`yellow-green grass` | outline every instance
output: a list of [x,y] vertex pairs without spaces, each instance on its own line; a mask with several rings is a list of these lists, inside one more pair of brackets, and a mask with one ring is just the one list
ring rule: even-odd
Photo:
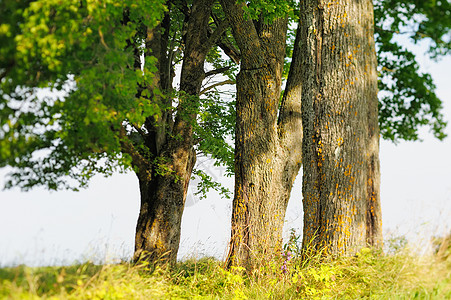
[[[170,269],[154,268],[147,264],[135,265],[127,263],[107,265],[95,265],[91,263],[61,267],[31,267],[21,266],[0,269],[0,299],[451,299],[451,259],[434,255],[421,257],[410,254],[405,250],[389,255],[365,248],[357,256],[326,261],[314,257],[302,262],[295,257],[289,261],[283,256],[267,263],[251,273],[247,273],[241,268],[223,269],[223,262],[207,258],[182,262]],[[285,264],[287,272],[283,272]]]

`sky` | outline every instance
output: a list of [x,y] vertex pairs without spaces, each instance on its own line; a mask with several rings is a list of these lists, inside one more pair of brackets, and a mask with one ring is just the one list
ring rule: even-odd
[[[134,234],[139,208],[139,190],[136,176],[131,173],[114,175],[108,178],[97,176],[93,179],[88,189],[77,192],[64,191],[50,192],[38,187],[26,193],[17,189],[0,191],[0,267],[20,264],[35,265],[51,265],[68,264],[80,261],[93,260],[99,262],[131,258],[134,245]],[[451,231],[451,125],[445,130],[450,137],[441,142],[426,131],[422,132],[422,142],[401,142],[397,144],[381,140],[380,149],[381,173],[381,199],[384,235],[388,245],[391,237],[406,236],[419,250],[426,249],[430,237]],[[222,198],[211,192],[207,199],[199,200],[193,193],[194,189],[190,187],[182,222],[182,231],[179,258],[214,256],[221,259],[225,256],[230,230],[231,200]],[[443,102],[445,119],[451,122],[451,57],[447,57],[435,63],[423,55],[418,55],[422,71],[430,72],[437,87],[437,94]],[[285,235],[287,238],[290,227],[302,233],[301,175],[297,176],[286,215]],[[199,159],[203,169],[233,190],[233,179],[223,177],[224,170],[213,167],[211,161]],[[0,169],[0,186],[3,186],[6,169]],[[415,52],[422,54],[421,47],[416,47]]]

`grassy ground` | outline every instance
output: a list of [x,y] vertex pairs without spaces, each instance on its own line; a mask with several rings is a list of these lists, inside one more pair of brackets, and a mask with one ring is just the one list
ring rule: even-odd
[[[426,257],[412,256],[404,249],[393,254],[386,255],[364,248],[356,257],[340,259],[328,262],[320,262],[316,257],[302,263],[296,257],[296,249],[287,249],[284,255],[274,261],[270,261],[252,274],[248,274],[239,268],[225,270],[219,261],[207,258],[182,262],[172,269],[151,268],[148,264],[136,266],[126,263],[111,265],[95,265],[91,263],[62,267],[42,267],[32,268],[24,266],[0,269],[0,299],[451,299],[451,257],[448,253]],[[292,252],[287,256],[287,250]]]

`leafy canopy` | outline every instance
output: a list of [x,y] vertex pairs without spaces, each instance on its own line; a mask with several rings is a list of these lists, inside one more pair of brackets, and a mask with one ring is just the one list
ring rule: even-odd
[[[17,186],[27,189],[35,185],[43,185],[51,189],[84,187],[95,173],[108,175],[131,166],[130,158],[121,152],[121,127],[131,125],[140,128],[147,117],[160,116],[163,109],[152,97],[161,95],[162,91],[147,91],[156,71],[156,58],[147,57],[141,68],[136,71],[136,56],[144,53],[145,28],[154,28],[162,18],[166,9],[164,0],[109,0],[99,1],[53,0],[23,1],[6,0],[0,2],[1,19],[0,24],[0,113],[0,167],[9,165],[16,168],[6,187]],[[375,32],[380,74],[380,122],[382,137],[394,141],[419,139],[418,129],[427,126],[438,139],[444,139],[446,123],[441,112],[442,103],[435,93],[435,87],[430,74],[420,74],[415,55],[399,43],[399,36],[408,37],[412,42],[428,41],[428,53],[434,60],[450,53],[450,3],[446,1],[381,0],[375,2]],[[231,175],[233,165],[233,149],[223,136],[233,136],[234,118],[233,102],[222,100],[211,91],[207,99],[201,99],[195,128],[198,151],[213,156],[219,163],[228,166]],[[246,11],[251,18],[268,21],[288,15],[293,25],[298,14],[296,1],[260,0],[247,2]],[[170,17],[180,19],[171,25],[169,35],[174,37],[174,64],[181,62],[183,49],[183,26],[186,2],[174,1]],[[212,47],[206,62],[216,69],[224,69],[224,75],[233,81],[238,69],[231,60],[225,59],[218,47]],[[287,75],[293,47],[295,28],[290,26],[284,75]],[[201,183],[207,187],[219,188],[206,174],[196,169],[195,174],[204,179]],[[220,40],[232,48],[236,47],[229,31]],[[221,7],[215,3],[213,17],[223,18]]]
[[[129,159],[120,152],[120,130],[123,123],[143,124],[145,116],[158,115],[159,109],[153,101],[136,97],[138,85],[145,87],[151,80],[155,71],[154,60],[147,59],[141,70],[134,70],[134,49],[142,45],[145,37],[140,31],[143,26],[154,27],[162,16],[165,9],[162,0],[119,1],[115,0],[99,1],[58,0],[14,1],[10,0],[0,2],[2,17],[0,28],[1,59],[0,70],[0,167],[9,165],[17,168],[7,186],[19,186],[24,189],[37,185],[43,185],[51,189],[76,187],[67,180],[73,179],[83,187],[93,175],[98,172],[108,175],[117,170],[121,170],[130,165]],[[50,97],[43,91],[57,92],[58,97]]]
[[451,2],[431,0],[424,1],[412,0],[383,0],[375,2],[375,30],[376,44],[380,74],[379,88],[381,92],[380,97],[379,114],[381,133],[384,138],[394,141],[419,139],[419,127],[429,127],[434,136],[442,141],[446,136],[444,131],[446,124],[442,112],[442,103],[435,93],[436,88],[429,73],[421,74],[414,53],[401,44],[401,41],[409,40],[414,43],[425,42],[428,46],[427,53],[434,59],[438,59],[442,56],[451,54]]

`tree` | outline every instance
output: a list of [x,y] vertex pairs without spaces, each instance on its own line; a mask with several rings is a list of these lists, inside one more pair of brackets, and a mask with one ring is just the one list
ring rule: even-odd
[[241,53],[241,66],[236,81],[237,92],[236,107],[237,115],[235,137],[235,191],[232,215],[232,231],[228,261],[229,265],[244,265],[250,269],[260,262],[259,256],[265,253],[265,261],[281,250],[282,231],[286,209],[292,184],[301,164],[300,131],[300,105],[296,98],[300,92],[297,85],[289,80],[289,86],[282,102],[281,114],[278,120],[282,78],[286,46],[287,17],[277,17],[278,14],[287,15],[284,11],[276,12],[276,17],[269,22],[271,16],[257,13],[260,17],[253,22],[247,15],[249,9],[245,4],[230,0],[223,0],[221,3],[233,30],[233,34]]
[[[304,164],[304,249],[311,246],[318,251],[327,245],[331,254],[351,254],[365,244],[380,246],[382,241],[379,196],[379,179],[378,142],[379,136],[376,81],[371,3],[367,1],[359,4],[328,3],[322,6],[320,1],[302,1],[300,10],[301,16],[294,45],[287,44],[287,53],[293,52],[285,90],[280,104],[281,67],[284,55],[281,48],[285,41],[286,19],[294,3],[271,1],[252,1],[247,3],[223,0],[222,5],[233,29],[233,33],[242,54],[241,69],[237,79],[237,110],[235,172],[235,194],[232,217],[232,233],[228,263],[245,265],[250,269],[257,263],[259,254],[276,254],[280,248],[283,220],[293,181],[300,167],[302,138],[304,132],[304,151],[309,165]],[[391,93],[391,97],[381,97],[379,118],[383,137],[395,141],[399,139],[416,139],[419,127],[430,126],[437,138],[444,138],[443,130],[445,125],[440,112],[442,102],[435,96],[434,87],[427,75],[418,74],[414,56],[393,47],[392,34],[380,27],[376,35],[382,75],[391,79],[404,79],[396,88],[380,82],[381,91]],[[403,1],[380,1],[376,7],[376,24],[381,25],[395,19],[392,29],[403,24],[404,19],[394,18]],[[435,12],[431,5],[411,1],[408,13],[403,16],[422,14],[428,17],[427,27],[430,34],[435,32],[431,27],[439,27],[444,17],[430,18]],[[348,8],[356,15],[359,8],[365,15],[365,28],[347,14],[334,12],[335,21],[329,21],[332,28],[325,28],[324,13],[330,6]],[[367,55],[357,54],[360,61],[356,63],[356,48],[336,62],[338,51],[348,51],[353,38],[363,39],[352,34],[363,33],[369,39],[352,46],[364,48]],[[333,78],[332,73],[345,67],[349,69],[345,75],[357,75],[362,80],[356,84],[355,79],[348,78],[346,93],[337,88],[339,78]],[[386,73],[390,54],[397,55],[409,64],[393,73]],[[342,155],[346,146],[346,159],[359,161],[357,166],[340,162],[334,174],[334,157]],[[442,39],[449,31],[449,25],[432,37],[439,50],[445,49]],[[354,138],[354,132],[347,133],[347,127],[360,126],[353,143],[345,142],[343,138]],[[344,202],[348,197],[356,198],[356,193],[360,196],[357,205],[348,207]],[[364,107],[356,100],[359,96],[367,98],[369,105]],[[331,44],[339,32],[344,34],[340,44]],[[363,76],[361,61],[366,61],[368,70]],[[354,113],[354,117],[345,121],[343,113]],[[301,121],[301,94],[308,99],[303,105]],[[343,102],[339,95],[355,97]],[[331,228],[338,231],[335,236],[329,234]],[[390,7],[389,14],[383,13],[385,7]],[[415,6],[421,6],[422,10],[415,10]],[[322,36],[326,32],[335,36]],[[307,122],[302,131],[302,121]],[[327,181],[327,186],[319,186]],[[357,187],[357,179],[362,188]],[[398,110],[403,106],[409,109]],[[325,82],[331,86],[324,87]]]
[[[165,167],[163,171],[157,170],[146,160],[142,162],[141,158],[132,164],[137,168],[141,194],[141,207],[136,231],[134,260],[138,260],[150,254],[150,261],[155,261],[163,258],[175,263],[180,240],[181,220],[188,187],[196,159],[196,153],[193,146],[194,142],[193,122],[197,117],[199,105],[199,95],[205,74],[204,67],[205,59],[216,37],[221,34],[223,29],[219,28],[219,32],[208,38],[208,28],[213,0],[193,1],[187,24],[187,32],[184,38],[186,42],[181,73],[180,88],[181,93],[174,122],[169,110],[165,112],[160,120],[155,118],[146,120],[145,127],[149,134],[141,134],[146,151],[151,151],[151,158],[157,157],[160,161],[157,168]],[[162,24],[154,29],[148,42],[151,51],[158,59],[161,82],[157,81],[151,89],[153,93],[159,90],[167,91],[172,84],[171,70],[167,68],[168,63],[173,64],[167,56],[167,48],[170,29],[170,18],[168,13],[163,20]],[[126,146],[125,151],[133,157],[137,155],[145,156],[146,152],[136,151]],[[172,108],[171,98],[162,98],[162,104]],[[144,171],[144,176],[140,175]]]
[[[15,168],[6,187],[18,186],[26,190],[39,184],[53,189],[85,187],[94,174],[109,175],[116,171],[135,170],[140,183],[142,205],[137,227],[135,259],[146,258],[154,261],[162,257],[173,263],[178,248],[181,216],[191,173],[204,177],[203,187],[219,187],[199,170],[193,170],[196,151],[211,155],[221,163],[230,165],[234,158],[223,136],[231,134],[230,125],[234,122],[233,107],[220,107],[225,102],[215,97],[204,98],[215,84],[202,90],[203,79],[222,72],[230,78],[223,83],[234,82],[233,64],[241,61],[241,70],[237,79],[236,182],[229,263],[253,265],[260,251],[275,254],[280,249],[283,220],[292,184],[301,164],[302,148],[301,93],[305,78],[301,70],[304,47],[301,23],[293,46],[287,24],[296,17],[294,1],[263,0],[237,3],[233,0],[220,0],[236,41],[231,41],[222,10],[213,0],[169,1],[158,0],[89,2],[52,0],[48,1],[4,1],[0,3],[3,18],[0,25],[0,56],[0,166],[10,165]],[[391,40],[412,15],[423,17],[411,35],[416,40],[427,38],[433,41],[431,52],[435,55],[448,53],[449,45],[445,37],[449,32],[448,3],[431,1],[409,1],[385,0],[376,4],[376,41],[381,75],[380,88],[390,94],[381,98],[380,113],[381,134],[388,139],[416,139],[419,126],[429,126],[438,138],[444,138],[440,99],[435,96],[433,83],[427,75],[416,74],[415,57]],[[182,65],[180,89],[172,88],[176,64]],[[57,99],[38,94],[43,89],[58,91]],[[374,137],[378,134],[376,125],[371,123],[363,130]],[[217,69],[204,72],[204,60]],[[282,93],[282,81],[288,73],[286,88]],[[373,160],[374,177],[377,176],[377,161]],[[224,60],[219,48],[231,59]],[[377,194],[376,180],[372,190]],[[399,61],[401,68],[392,68]],[[386,78],[395,80],[393,86]],[[294,48],[290,66],[290,52]]]
[[[413,54],[395,40],[396,34],[407,34],[413,41],[428,40],[430,54],[437,58],[448,53],[450,48],[449,37],[450,20],[445,16],[450,7],[449,3],[386,0],[377,2],[374,9],[375,37],[380,79],[378,83],[381,96],[377,103],[377,96],[373,34],[373,12],[372,1],[354,2],[337,2],[322,8],[321,1],[308,1],[301,4],[301,20],[303,31],[302,44],[304,48],[303,55],[303,93],[302,97],[304,134],[303,156],[304,160],[303,192],[304,220],[303,247],[319,251],[325,249],[327,253],[335,255],[351,255],[365,245],[380,247],[382,243],[379,183],[379,163],[378,159],[379,121],[382,137],[393,141],[404,140],[417,140],[419,127],[428,126],[434,135],[441,140],[445,138],[444,129],[446,125],[441,114],[442,104],[434,92],[435,88],[430,75],[418,73],[419,67]],[[317,73],[316,80],[307,75]]]
[[352,255],[368,244],[375,246],[382,245],[381,219],[379,185],[379,139],[376,58],[374,39],[373,12],[372,1],[337,1],[330,5],[322,5],[321,1],[303,1],[301,5],[301,35],[300,42],[303,46],[301,57],[303,81],[302,106],[302,119],[304,127],[303,152],[304,164],[303,189],[304,222],[303,247],[305,251],[309,245],[318,250],[323,247],[327,253],[334,255]]
[[[151,0],[147,1],[114,1],[96,2],[74,1],[5,1],[0,4],[3,17],[0,34],[2,60],[0,64],[0,166],[8,165],[15,168],[6,187],[18,186],[26,190],[38,184],[53,189],[85,187],[95,173],[109,175],[116,171],[134,170],[139,180],[141,196],[141,206],[136,232],[134,259],[175,262],[179,244],[181,219],[188,186],[196,160],[195,138],[199,140],[198,149],[215,157],[226,156],[227,151],[217,152],[203,140],[226,144],[221,136],[213,137],[196,121],[200,115],[205,122],[210,120],[209,111],[216,109],[216,114],[220,114],[216,104],[205,104],[200,99],[201,87],[205,78],[204,63],[213,45],[223,36],[227,23],[219,21],[210,24],[213,0],[196,0],[192,2]],[[174,67],[181,60],[180,90],[173,90]],[[58,99],[38,95],[41,88],[58,92]]]

